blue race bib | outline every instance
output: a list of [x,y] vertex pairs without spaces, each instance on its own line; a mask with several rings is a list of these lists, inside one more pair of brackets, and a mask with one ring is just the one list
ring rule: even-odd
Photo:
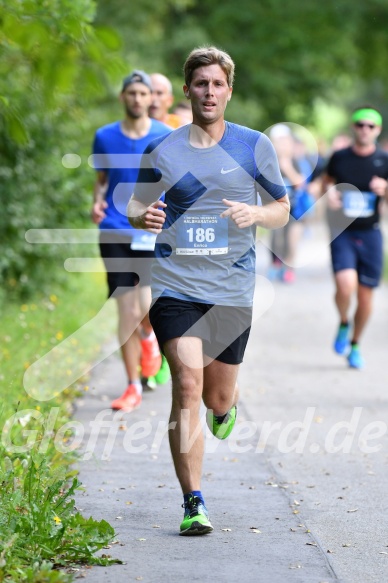
[[131,250],[148,251],[153,251],[155,246],[156,235],[152,233],[145,232],[140,230],[134,230],[131,233]]
[[228,253],[228,218],[221,218],[217,215],[192,215],[185,213],[179,220],[177,224],[176,245],[176,255],[219,255]]
[[343,213],[344,211],[345,216],[353,218],[364,218],[372,216],[375,211],[375,204],[377,195],[371,192],[361,192],[357,190],[352,191],[348,190],[342,193]]

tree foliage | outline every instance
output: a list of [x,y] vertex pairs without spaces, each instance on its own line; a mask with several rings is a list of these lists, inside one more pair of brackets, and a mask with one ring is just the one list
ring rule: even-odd
[[182,65],[188,53],[193,47],[205,44],[214,44],[228,51],[236,62],[236,93],[240,105],[246,101],[250,106],[231,109],[233,120],[238,121],[241,113],[254,124],[267,125],[282,120],[301,122],[311,121],[314,101],[318,98],[343,100],[347,105],[357,98],[362,82],[372,83],[377,77],[386,81],[372,97],[379,99],[388,83],[384,68],[388,57],[386,34],[388,23],[388,5],[386,0],[371,0],[366,3],[355,3],[351,0],[327,0],[321,3],[292,0],[287,3],[282,0],[239,0],[238,4],[233,0],[210,0],[204,3],[197,0],[161,0],[156,6],[148,1],[132,7],[125,18],[126,3],[119,0],[111,0],[109,12],[105,2],[99,0],[97,17],[117,27],[123,38],[126,53],[131,56],[131,61],[152,69],[159,68],[171,77],[180,91],[182,76]]
[[0,0],[0,188],[3,209],[0,218],[0,244],[3,250],[0,260],[0,278],[3,290],[15,290],[22,295],[46,285],[58,270],[51,270],[51,266],[58,263],[58,249],[28,244],[25,240],[25,232],[31,228],[46,228],[73,227],[81,224],[87,209],[82,175],[63,167],[61,160],[64,154],[79,151],[79,142],[83,130],[88,128],[87,109],[108,87],[110,79],[123,71],[122,61],[117,52],[121,45],[120,36],[106,27],[95,28],[92,24],[95,8],[93,0],[5,0]]
[[70,170],[63,167],[61,159],[68,151],[87,156],[94,129],[117,115],[112,99],[122,76],[135,67],[167,74],[172,80],[177,101],[182,97],[182,66],[189,51],[195,46],[214,44],[229,51],[236,63],[236,80],[233,99],[228,106],[227,119],[259,129],[283,120],[312,124],[316,100],[348,107],[364,102],[374,103],[388,117],[385,97],[388,81],[385,71],[388,54],[386,31],[388,27],[388,3],[384,0],[355,3],[351,0],[327,0],[323,3],[275,0],[208,0],[143,0],[137,3],[121,0],[0,0],[0,188],[2,203],[0,218],[0,244],[4,250],[0,258],[1,290],[17,289],[19,293],[27,293],[52,278],[51,265],[58,264],[58,249],[27,244],[23,236],[29,228],[68,228],[87,223],[92,177],[86,167]]

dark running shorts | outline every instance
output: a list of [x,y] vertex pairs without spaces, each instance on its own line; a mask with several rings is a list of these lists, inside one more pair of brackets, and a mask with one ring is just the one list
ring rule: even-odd
[[382,235],[379,228],[374,228],[363,230],[354,230],[350,231],[346,230],[339,234],[331,243],[331,252],[332,264],[334,273],[346,269],[355,269],[358,274],[358,280],[360,284],[369,287],[374,287],[378,286],[381,276],[383,267],[383,248]]
[[249,337],[252,318],[252,308],[221,306],[196,302],[185,301],[169,297],[161,297],[155,301],[150,310],[150,320],[162,351],[165,342],[174,338],[185,336],[200,337],[203,342],[203,353],[214,359],[227,364],[240,364],[243,360],[244,353]]
[[[154,255],[154,251],[135,251],[131,249],[131,244],[127,237],[110,232],[105,234],[102,229],[100,233],[100,240],[99,244],[101,256],[104,262],[107,273],[108,293],[108,297],[119,295],[129,290],[124,289],[116,292],[116,288],[130,288],[139,284],[139,287],[150,286],[151,276],[151,266]],[[120,271],[114,271],[119,267]],[[144,261],[139,261],[139,259],[144,259]]]

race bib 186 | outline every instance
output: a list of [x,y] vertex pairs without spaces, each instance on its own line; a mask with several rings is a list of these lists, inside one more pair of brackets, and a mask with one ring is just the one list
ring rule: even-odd
[[228,218],[221,218],[217,215],[190,215],[187,213],[180,218],[177,225],[176,244],[176,255],[219,255],[228,253]]
[[375,211],[376,194],[369,192],[361,192],[357,190],[350,190],[342,192],[343,211],[346,217],[363,218],[372,216]]

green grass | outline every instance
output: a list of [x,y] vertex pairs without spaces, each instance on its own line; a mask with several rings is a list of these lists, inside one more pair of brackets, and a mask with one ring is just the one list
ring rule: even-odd
[[[3,307],[1,318],[0,347],[0,428],[2,435],[0,449],[0,581],[65,582],[73,580],[74,576],[66,570],[73,564],[110,564],[109,557],[96,557],[94,553],[112,541],[115,535],[114,530],[107,522],[81,516],[74,508],[74,491],[81,486],[72,467],[77,455],[71,449],[72,431],[61,434],[62,448],[55,442],[56,432],[70,419],[73,399],[88,388],[88,375],[76,376],[97,358],[102,343],[112,334],[115,318],[113,301],[107,303],[103,321],[97,316],[106,302],[106,287],[103,275],[87,274],[70,274],[67,289],[53,289],[52,293],[25,304],[9,303]],[[26,392],[23,382],[24,372],[36,369],[33,391]]]

